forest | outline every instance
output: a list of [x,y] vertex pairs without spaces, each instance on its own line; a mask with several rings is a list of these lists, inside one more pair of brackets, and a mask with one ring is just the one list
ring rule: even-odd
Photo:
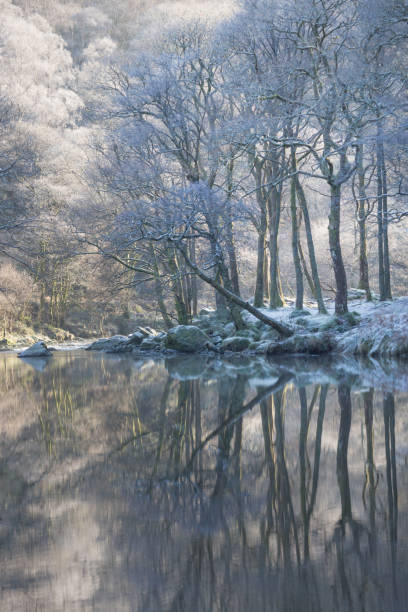
[[5,340],[39,331],[57,339],[129,332],[140,322],[167,330],[178,324],[189,324],[204,306],[229,312],[238,329],[243,309],[262,319],[260,308],[276,309],[290,302],[298,311],[313,302],[322,314],[333,299],[337,316],[346,314],[351,293],[382,302],[406,294],[408,239],[408,111],[407,98],[408,6],[404,0],[242,0],[235,2],[165,2],[137,0],[0,0],[0,333]]

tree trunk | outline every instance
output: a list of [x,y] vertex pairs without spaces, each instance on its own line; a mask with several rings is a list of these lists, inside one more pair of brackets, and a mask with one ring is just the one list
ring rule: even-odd
[[[193,316],[197,316],[198,312],[198,296],[197,279],[195,275],[190,276],[192,299],[192,312]],[[194,263],[196,260],[196,252],[195,241],[191,239],[190,250],[190,257]]]
[[293,335],[293,329],[266,316],[256,308],[218,283],[216,280],[210,277],[195,264],[192,263],[183,247],[180,244],[178,247],[182,254],[188,265],[200,278],[211,286],[233,305],[237,306],[254,315],[259,320],[273,328],[285,337],[289,337]]
[[315,253],[314,244],[309,213],[305,195],[302,185],[300,183],[298,176],[295,176],[297,193],[303,216],[305,225],[306,236],[308,248],[311,271],[315,293],[315,297],[317,301],[319,313],[324,314],[328,314],[323,299],[323,298]]
[[[299,253],[298,247],[299,239],[296,199],[296,181],[294,176],[291,180],[290,202],[291,218],[292,240],[292,252],[295,271],[296,283],[296,299],[295,306],[297,310],[303,310],[303,298],[304,292],[303,277]],[[292,145],[291,150],[291,169],[292,173],[296,173],[296,164],[295,149]]]
[[264,297],[269,303],[270,292],[269,294],[270,288],[270,281],[269,274],[270,270],[269,265],[269,261],[267,245],[265,245],[264,268],[263,272],[264,278]]
[[365,291],[367,301],[371,301],[372,297],[369,284],[369,275],[367,255],[366,222],[367,213],[366,212],[366,196],[364,175],[363,162],[363,149],[360,145],[356,157],[357,164],[358,184],[357,216],[359,229],[359,283],[358,288]]
[[269,244],[270,266],[270,272],[269,276],[270,280],[269,301],[270,308],[278,308],[284,305],[284,301],[283,296],[280,278],[279,260],[278,239],[280,221],[281,203],[281,193],[275,188],[273,188],[267,202],[269,222]]
[[161,315],[166,328],[166,329],[170,329],[173,325],[171,320],[168,314],[164,299],[163,292],[162,284],[160,281],[160,273],[156,255],[154,248],[151,244],[150,249],[152,260],[154,272],[154,282],[156,297]]
[[169,248],[168,264],[170,272],[172,276],[171,284],[174,297],[178,323],[182,325],[187,325],[190,323],[187,310],[183,297],[183,289],[180,277],[180,271],[178,267],[175,252],[173,248]]
[[230,202],[228,202],[227,210],[226,229],[226,244],[228,256],[230,273],[231,283],[235,294],[240,295],[239,278],[238,263],[237,261],[235,245],[233,229],[233,224],[231,216]]
[[261,214],[260,223],[258,229],[258,239],[257,258],[256,281],[254,299],[254,307],[263,307],[264,291],[264,273],[265,257],[266,251],[265,246],[267,227],[267,213],[265,204],[263,201],[261,209]]
[[342,256],[340,240],[340,214],[341,192],[341,186],[335,182],[330,185],[331,191],[331,196],[329,220],[329,244],[331,257],[335,276],[336,286],[335,311],[337,315],[342,315],[348,312],[347,301],[347,280]]
[[379,282],[380,300],[384,301],[391,298],[390,275],[389,253],[388,240],[388,206],[386,188],[387,190],[387,184],[382,129],[380,120],[377,126],[377,214],[378,268]]
[[316,300],[316,292],[312,277],[308,269],[307,264],[303,251],[302,245],[299,236],[298,250],[302,268],[302,271],[306,279],[310,289],[312,295]]
[[383,146],[383,142],[381,140],[382,156],[382,173],[383,203],[382,207],[383,217],[383,240],[384,248],[383,246],[384,264],[384,286],[386,299],[392,300],[390,266],[388,232],[388,213],[387,176],[386,169]]

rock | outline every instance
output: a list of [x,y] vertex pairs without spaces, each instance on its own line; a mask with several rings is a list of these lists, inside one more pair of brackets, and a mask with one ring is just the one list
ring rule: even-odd
[[223,351],[227,350],[237,352],[242,351],[249,348],[251,342],[250,338],[238,336],[232,336],[234,337],[227,338],[222,342],[220,347]]
[[169,330],[165,340],[165,345],[167,348],[184,352],[195,352],[204,349],[210,342],[209,338],[199,327],[191,325],[179,325]]
[[144,337],[148,337],[151,335],[156,335],[157,333],[155,330],[149,327],[145,327],[137,326],[134,331],[129,337],[132,336],[137,333],[142,335]]
[[217,336],[212,336],[211,340],[214,345],[220,344],[222,342],[223,338],[221,335],[215,335]]
[[41,341],[37,342],[27,349],[21,351],[18,355],[18,357],[47,357],[52,355],[52,353],[46,346],[45,342]]
[[256,341],[260,339],[260,335],[258,330],[256,328],[252,329],[247,329],[239,330],[235,333],[235,337],[240,337],[247,338],[252,341]]
[[288,353],[297,354],[301,353],[317,355],[330,352],[333,348],[333,340],[329,334],[321,333],[315,334],[298,334],[281,342],[274,342],[270,343],[267,349],[267,354],[272,355],[270,354]]
[[133,347],[133,346],[137,346],[141,344],[144,339],[149,336],[144,335],[141,331],[136,331],[129,335],[127,340],[127,344]]
[[158,335],[158,333],[154,328],[148,327],[144,327],[146,328],[140,328],[145,330],[149,336],[154,336]]
[[226,337],[229,337],[233,335],[236,331],[235,325],[232,321],[224,326],[224,331],[226,335]]
[[143,340],[140,345],[140,350],[160,350],[162,347],[162,339],[157,336],[151,336],[144,339]]
[[281,337],[278,331],[271,329],[269,326],[267,330],[262,332],[261,336],[261,340],[264,341],[270,341],[268,342],[276,341],[280,340]]
[[253,348],[252,349],[252,344],[250,348],[256,352],[254,353],[261,354],[265,354],[267,353],[270,342],[264,341],[259,342],[255,343],[257,345]]
[[109,338],[104,338],[97,340],[90,345],[86,350],[102,351],[111,352],[119,352],[120,350],[124,350],[127,345],[128,341],[128,337],[126,336],[116,335]]

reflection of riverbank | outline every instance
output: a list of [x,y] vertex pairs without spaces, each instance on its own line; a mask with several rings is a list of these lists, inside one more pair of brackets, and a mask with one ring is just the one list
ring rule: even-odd
[[[1,494],[0,563],[3,610],[25,609],[31,601],[41,610],[168,610],[319,610],[396,610],[407,595],[407,456],[408,450],[407,395],[386,393],[373,387],[362,389],[343,366],[343,378],[329,381],[323,364],[298,361],[241,364],[200,361],[205,373],[201,379],[185,359],[135,361],[129,357],[68,351],[54,355],[42,373],[21,362],[15,355],[0,356],[0,468]],[[268,368],[278,376],[265,381],[259,368]],[[324,370],[324,379],[315,375]]]

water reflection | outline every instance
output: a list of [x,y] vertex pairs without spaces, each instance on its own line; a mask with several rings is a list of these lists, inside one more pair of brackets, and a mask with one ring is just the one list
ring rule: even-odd
[[367,379],[333,363],[226,362],[177,358],[167,362],[135,361],[128,358],[74,352],[53,355],[44,371],[22,362],[12,355],[0,355],[0,581],[2,589],[2,611],[21,610],[217,610],[314,611],[347,610],[400,611],[408,609],[407,519],[408,393],[392,393],[394,382],[385,375],[378,376],[378,386],[367,386]]

